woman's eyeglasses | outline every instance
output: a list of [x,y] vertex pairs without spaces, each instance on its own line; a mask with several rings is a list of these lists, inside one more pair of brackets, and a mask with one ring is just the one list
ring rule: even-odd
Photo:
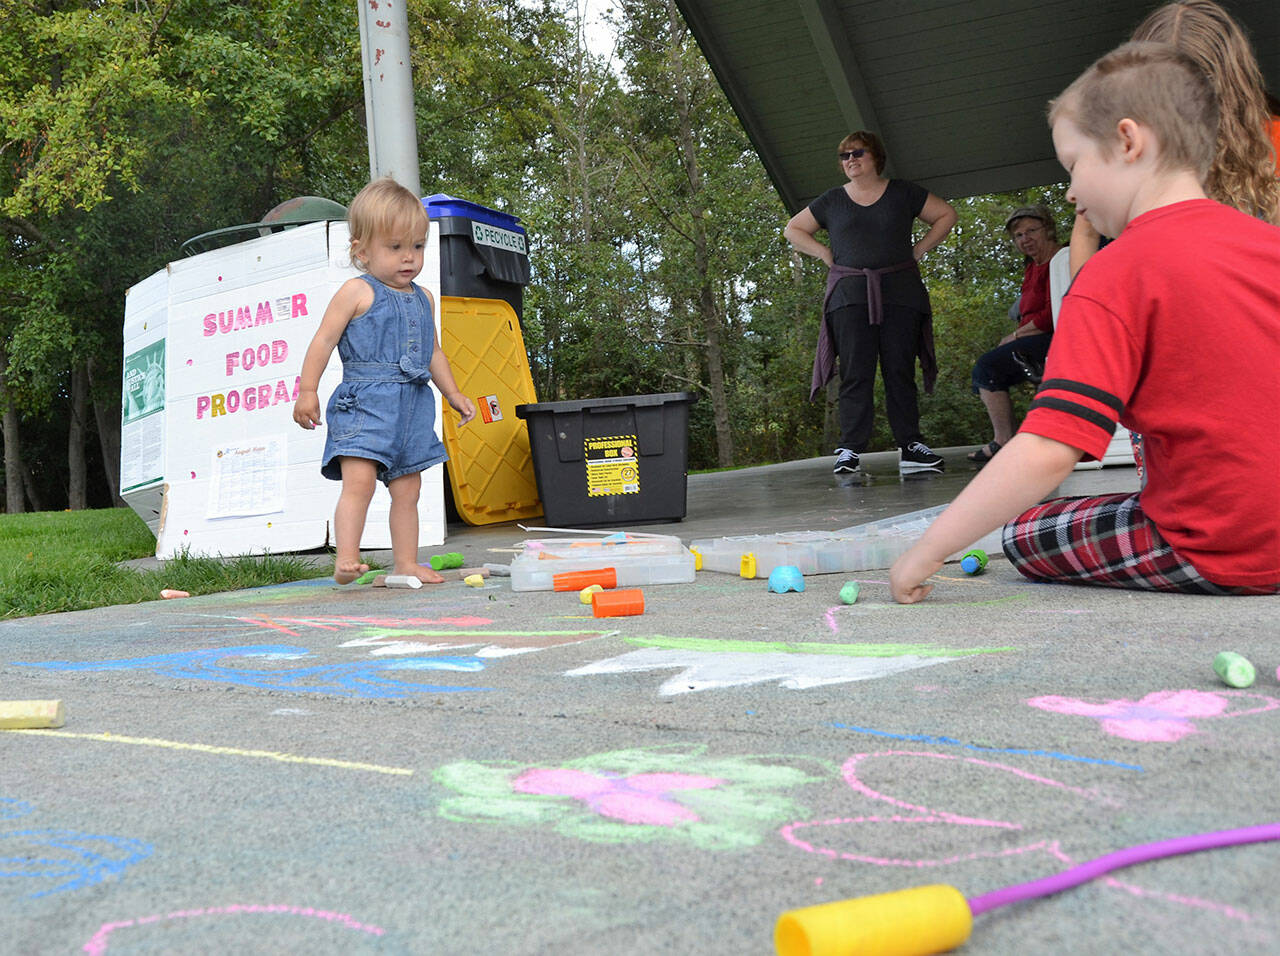
[[868,152],[864,147],[851,150],[838,152],[838,157],[842,162],[845,161],[856,158],[860,158]]

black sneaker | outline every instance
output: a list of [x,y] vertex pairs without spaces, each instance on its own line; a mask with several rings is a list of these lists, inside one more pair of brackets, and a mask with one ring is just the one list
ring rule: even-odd
[[837,458],[833,470],[834,474],[851,473],[855,473],[859,471],[860,467],[860,459],[858,454],[842,447],[836,449]]
[[933,471],[941,471],[945,469],[945,462],[943,458],[932,451],[927,445],[919,441],[913,441],[905,448],[900,450],[899,474],[928,470]]

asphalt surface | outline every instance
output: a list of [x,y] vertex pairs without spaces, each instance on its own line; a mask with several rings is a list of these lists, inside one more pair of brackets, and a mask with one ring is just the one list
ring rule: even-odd
[[[340,587],[324,581],[0,622],[0,699],[62,699],[67,723],[58,730],[0,731],[0,953],[60,953],[769,953],[778,914],[798,907],[943,882],[972,898],[1138,844],[1280,820],[1276,756],[1280,712],[1277,598],[1185,597],[1027,583],[999,556],[973,578],[948,565],[928,601],[908,608],[891,603],[883,571],[808,576],[804,593],[771,594],[764,582],[703,570],[693,583],[646,587],[644,615],[595,620],[573,593],[516,592],[500,577],[477,589],[455,581],[417,591]],[[1280,844],[1261,843],[1140,864],[1047,897],[977,915],[965,953],[1274,953],[1280,950]],[[828,458],[690,478],[685,522],[627,528],[696,538],[795,530],[832,530],[947,502],[973,473],[954,449],[946,476],[899,481],[889,456],[870,456],[869,479],[834,481]],[[547,535],[508,526],[452,527],[446,547],[474,564],[509,562],[515,542]],[[1210,667],[1218,650],[1237,650],[1257,665],[1258,681],[1246,690],[1226,687]],[[1073,473],[1064,494],[1133,488],[1132,468]],[[836,595],[848,579],[861,583],[858,603],[844,606]]]

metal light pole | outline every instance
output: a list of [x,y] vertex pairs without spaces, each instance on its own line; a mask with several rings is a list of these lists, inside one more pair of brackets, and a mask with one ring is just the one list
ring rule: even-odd
[[358,0],[360,34],[362,53],[368,141],[371,179],[389,175],[416,195],[421,195],[419,172],[407,19],[407,0]]

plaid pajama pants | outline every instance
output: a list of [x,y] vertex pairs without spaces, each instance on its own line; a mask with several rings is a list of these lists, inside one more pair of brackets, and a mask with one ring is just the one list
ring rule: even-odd
[[1142,510],[1137,493],[1104,496],[1055,499],[1030,509],[1004,526],[1002,542],[1005,554],[1021,574],[1037,582],[1086,583],[1112,587],[1214,595],[1275,594],[1280,587],[1240,587],[1216,585],[1204,579],[1191,564],[1176,554]]

